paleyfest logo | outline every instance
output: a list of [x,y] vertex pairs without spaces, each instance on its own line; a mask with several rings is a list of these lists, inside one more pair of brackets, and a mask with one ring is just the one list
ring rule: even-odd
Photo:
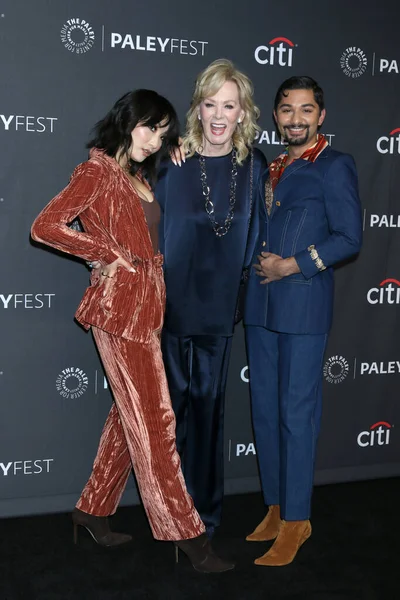
[[295,45],[292,41],[285,37],[276,37],[269,42],[267,46],[263,45],[257,47],[254,54],[255,59],[259,64],[266,65],[275,65],[285,67],[292,67],[293,63],[293,49]]
[[156,52],[194,56],[199,55],[203,57],[206,53],[208,41],[194,40],[146,35],[127,33],[111,32],[110,43],[111,48],[122,49],[126,49],[135,51]]
[[[370,228],[400,228],[400,214],[370,214],[369,219],[369,224]],[[366,217],[366,210],[365,215]]]
[[36,116],[28,115],[20,115],[0,114],[0,127],[4,126],[4,131],[20,131],[40,133],[54,133],[55,123],[59,119],[55,117]]
[[52,300],[55,296],[54,293],[37,294],[29,293],[13,293],[9,294],[0,294],[0,309],[49,309],[53,307]]
[[[287,145],[284,139],[276,131],[270,130],[262,130],[257,132],[255,136],[255,141],[259,144],[276,145],[283,146]],[[332,145],[332,138],[334,138],[336,134],[327,133],[325,132],[321,132],[326,138],[329,144]]]
[[356,46],[352,46],[347,48],[342,54],[340,60],[340,65],[345,75],[351,78],[358,78],[366,72],[368,62],[367,58],[363,50]]
[[93,47],[95,39],[95,35],[94,31],[90,25],[86,20],[79,18],[71,18],[62,27],[60,34],[61,40],[66,49],[73,53],[79,54],[83,54],[89,51]]
[[[209,41],[192,40],[169,37],[162,37],[151,35],[143,35],[135,33],[117,32],[114,31],[110,33],[110,48],[125,49],[139,51],[156,52],[187,55],[194,56],[198,55],[205,56]],[[79,18],[71,18],[63,25],[60,33],[61,41],[65,48],[71,52],[77,54],[83,54],[87,52],[94,46],[95,40],[95,33],[92,27],[86,20]],[[104,52],[105,27],[103,25],[101,47]]]
[[8,461],[0,462],[0,475],[7,477],[13,475],[38,475],[44,473],[50,473],[52,464],[54,461],[53,457],[46,459],[34,459],[26,460]]
[[390,132],[389,136],[383,136],[378,139],[376,146],[379,153],[384,154],[390,154],[392,155],[396,153],[400,155],[400,128],[395,128]]

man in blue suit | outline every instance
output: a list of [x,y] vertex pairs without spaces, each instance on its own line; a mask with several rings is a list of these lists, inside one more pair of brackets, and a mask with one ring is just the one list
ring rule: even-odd
[[311,535],[310,512],[316,445],[320,424],[322,397],[321,391],[323,358],[332,318],[333,298],[333,265],[357,253],[360,249],[362,234],[361,212],[355,163],[350,155],[333,150],[318,131],[325,118],[323,90],[310,77],[292,77],[281,85],[275,98],[274,115],[278,129],[287,143],[286,151],[270,165],[261,182],[259,210],[253,224],[253,237],[256,241],[251,272],[248,282],[245,316],[253,421],[263,494],[269,509],[267,515],[247,540],[252,541],[276,540],[270,550],[254,563],[269,566],[281,566],[291,562],[302,544]]

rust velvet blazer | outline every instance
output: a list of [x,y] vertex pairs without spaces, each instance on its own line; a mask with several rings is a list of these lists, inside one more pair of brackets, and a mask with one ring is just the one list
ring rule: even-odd
[[[120,254],[134,266],[136,273],[131,273],[120,266],[113,279],[110,293],[103,298],[103,283],[99,277],[92,276],[91,285],[86,290],[75,315],[76,319],[87,329],[92,325],[116,336],[147,344],[154,333],[162,328],[165,305],[165,290],[162,268],[163,256],[158,253],[155,257],[144,212],[138,195],[127,176],[115,160],[99,150],[92,148],[89,160],[77,166],[72,175],[69,185],[63,190],[46,206],[33,223],[31,232],[33,239],[88,261],[98,260],[105,264],[111,264]],[[78,216],[85,232],[79,232],[67,226]]]

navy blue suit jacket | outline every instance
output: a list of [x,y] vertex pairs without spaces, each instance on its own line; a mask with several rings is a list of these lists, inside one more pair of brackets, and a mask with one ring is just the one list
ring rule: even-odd
[[[294,255],[301,272],[267,284],[260,285],[261,279],[251,267],[247,288],[244,321],[246,325],[262,326],[278,332],[297,334],[316,334],[327,333],[331,327],[333,307],[333,265],[357,253],[360,249],[362,238],[362,222],[355,163],[351,156],[334,150],[328,146],[313,163],[299,158],[286,168],[275,189],[272,209],[268,216],[265,204],[265,184],[269,171],[264,172],[259,188],[258,207],[251,228],[251,248],[246,261],[257,263],[257,255],[265,250],[286,258]],[[314,245],[326,269],[321,271],[307,248]]]

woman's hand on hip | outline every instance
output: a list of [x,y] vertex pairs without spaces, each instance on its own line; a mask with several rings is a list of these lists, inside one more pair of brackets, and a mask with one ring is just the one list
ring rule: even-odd
[[124,258],[120,256],[114,262],[109,264],[105,266],[101,266],[100,275],[100,280],[104,283],[103,298],[110,292],[112,285],[112,280],[115,276],[118,268],[121,267],[132,273],[136,273],[136,269]]

